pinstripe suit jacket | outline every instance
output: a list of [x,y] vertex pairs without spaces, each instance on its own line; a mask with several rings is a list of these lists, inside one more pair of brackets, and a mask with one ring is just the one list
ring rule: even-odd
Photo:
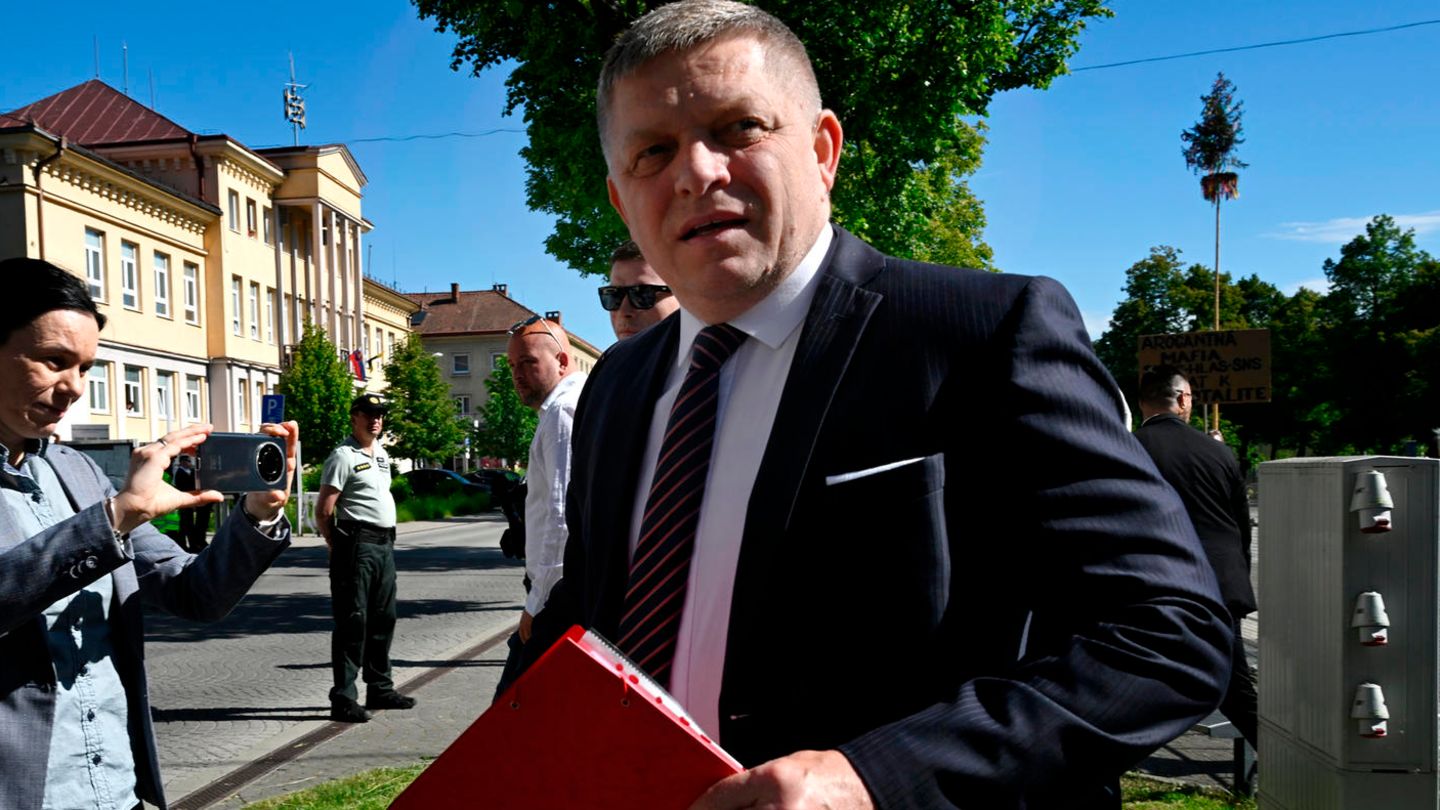
[[[1051,279],[983,273],[896,260],[838,228],[792,364],[749,503],[735,583],[720,701],[720,742],[748,766],[801,749],[838,748],[847,755],[881,808],[1082,808],[1119,805],[1108,789],[1120,772],[1180,733],[1219,701],[1229,668],[1229,621],[1185,510],[1120,420],[1117,387],[1094,355],[1074,303]],[[628,571],[628,538],[643,436],[677,344],[678,319],[672,318],[609,350],[592,373],[575,416],[565,576],[538,619],[525,664],[574,622],[615,638]],[[833,477],[877,468],[883,471],[837,482]]]
[[115,586],[110,615],[114,662],[127,694],[129,733],[136,770],[136,794],[152,804],[164,807],[143,662],[142,601],[183,618],[212,622],[225,616],[289,542],[289,526],[284,523],[277,539],[260,534],[235,510],[207,549],[199,555],[189,555],[146,523],[130,533],[135,557],[129,560],[116,545],[102,502],[115,491],[101,470],[86,455],[64,445],[51,445],[45,453],[77,514],[33,537],[20,537],[6,510],[0,510],[0,806],[9,810],[39,810],[42,802],[55,701],[55,675],[45,637],[43,612],[48,605],[109,573]]

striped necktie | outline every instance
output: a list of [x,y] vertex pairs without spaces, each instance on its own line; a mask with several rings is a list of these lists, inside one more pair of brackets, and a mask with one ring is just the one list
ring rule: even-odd
[[654,474],[629,575],[619,633],[619,648],[661,685],[668,687],[694,544],[714,440],[720,370],[748,335],[725,323],[700,329],[692,346],[689,368],[671,409]]

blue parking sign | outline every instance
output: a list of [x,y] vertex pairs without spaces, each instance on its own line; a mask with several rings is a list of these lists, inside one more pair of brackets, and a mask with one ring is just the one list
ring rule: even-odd
[[267,394],[262,396],[262,422],[278,424],[284,421],[284,406],[285,396],[278,394]]

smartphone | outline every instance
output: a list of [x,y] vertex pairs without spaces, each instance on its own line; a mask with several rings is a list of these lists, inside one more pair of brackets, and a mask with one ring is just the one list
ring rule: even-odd
[[216,490],[226,494],[233,494],[284,488],[286,469],[286,447],[283,439],[263,434],[213,433],[195,449],[197,489]]

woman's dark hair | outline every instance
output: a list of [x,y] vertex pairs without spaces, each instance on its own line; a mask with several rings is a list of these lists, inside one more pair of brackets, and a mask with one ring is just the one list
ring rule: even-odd
[[46,261],[28,258],[0,259],[0,285],[7,291],[6,296],[10,303],[0,307],[0,344],[6,343],[14,332],[28,325],[48,312],[59,309],[70,309],[87,313],[96,319],[97,329],[103,329],[107,319],[98,310],[85,284],[76,276]]

